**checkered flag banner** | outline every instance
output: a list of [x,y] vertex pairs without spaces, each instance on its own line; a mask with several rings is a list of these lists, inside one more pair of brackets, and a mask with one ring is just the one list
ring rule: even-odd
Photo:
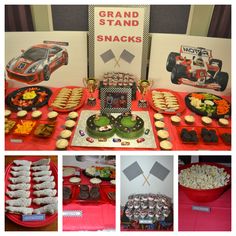
[[124,168],[123,172],[128,179],[130,181],[134,179],[140,175],[143,174],[143,171],[137,162],[138,161],[136,161],[125,169]]
[[133,60],[135,56],[136,55],[134,55],[128,51],[124,49],[121,54],[120,57],[120,59],[122,59],[130,64]]
[[152,167],[150,171],[150,175],[151,174],[159,179],[163,181],[167,176],[169,174],[170,170],[163,166],[163,165],[156,161]]
[[115,58],[115,56],[112,50],[110,49],[108,50],[100,55],[100,56],[102,59],[104,63],[106,63],[111,60]]

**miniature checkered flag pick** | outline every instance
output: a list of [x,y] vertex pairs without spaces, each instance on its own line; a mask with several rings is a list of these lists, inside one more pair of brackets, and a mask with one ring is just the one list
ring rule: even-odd
[[[156,161],[152,167],[147,178],[148,179],[150,175],[151,174],[162,181],[166,180],[165,179],[168,175],[170,171],[170,170],[163,166],[163,165]],[[143,186],[146,182],[146,179],[145,182],[144,181]]]
[[130,181],[131,181],[136,178],[140,175],[142,174],[145,179],[145,183],[147,181],[148,183],[148,181],[144,175],[143,172],[142,168],[141,168],[137,162],[137,161],[135,162],[123,170],[123,172],[128,179]]
[[134,55],[128,51],[124,49],[121,54],[120,57],[120,59],[122,59],[130,64],[133,60],[135,57],[135,55]]
[[112,50],[110,49],[108,50],[100,55],[100,56],[104,63],[106,63],[111,60],[115,58],[115,56]]

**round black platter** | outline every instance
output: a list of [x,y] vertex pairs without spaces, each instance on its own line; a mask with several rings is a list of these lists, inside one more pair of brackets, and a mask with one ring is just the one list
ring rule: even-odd
[[87,173],[85,169],[84,168],[83,173],[84,175],[89,178],[95,178],[95,177],[100,179],[104,181],[109,181],[114,179],[116,178],[105,177],[95,176],[94,174],[94,176]]
[[[52,94],[52,92],[49,88],[41,86],[27,86],[29,87],[24,87],[16,90],[7,95],[6,99],[5,97],[5,102],[8,107],[12,110],[16,111],[24,109],[23,110],[31,111],[34,108],[39,108],[47,104],[49,99]],[[36,94],[38,92],[45,92],[48,94],[42,102],[38,102],[38,100],[40,97],[38,94],[33,100],[32,98],[33,103],[32,105],[26,106],[22,106],[16,105],[12,103],[12,98],[15,98],[19,93],[28,89],[30,89],[31,88],[37,88]]]
[[[216,119],[222,118],[226,116],[230,116],[231,112],[231,107],[230,102],[229,102],[225,99],[217,95],[211,94],[212,95],[213,95],[218,98],[227,101],[230,106],[230,107],[229,111],[225,114],[219,115],[216,113],[216,111],[210,114],[206,113],[208,112],[202,111],[200,110],[191,105],[191,100],[188,98],[191,97],[192,93],[188,94],[185,98],[185,102],[188,108],[193,112],[201,116],[208,116],[213,118]],[[207,93],[201,92],[194,92],[197,94],[205,94]],[[213,100],[215,99],[207,99],[205,100],[210,100],[214,102]]]

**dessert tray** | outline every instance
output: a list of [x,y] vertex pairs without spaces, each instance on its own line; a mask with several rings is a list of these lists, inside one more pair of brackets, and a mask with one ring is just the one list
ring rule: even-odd
[[[77,167],[67,166],[63,166],[64,170],[66,168],[74,168],[76,172],[73,174],[68,176],[64,176],[63,179],[63,204],[75,203],[86,204],[95,204],[112,203],[112,205],[115,201],[115,185],[112,184],[108,182],[106,182],[110,180],[100,178],[100,175],[98,178],[102,180],[101,183],[97,184],[93,184],[89,181],[92,176],[88,176],[86,173],[85,175],[86,169],[81,169]],[[74,177],[79,177],[80,181],[75,183],[69,181],[71,180],[70,179]],[[110,196],[114,195],[113,198]]]
[[41,86],[31,86],[27,87],[24,87],[16,90],[12,92],[6,97],[5,101],[7,106],[11,109],[15,111],[23,109],[28,111],[32,110],[36,108],[39,108],[47,104],[49,99],[52,94],[52,92],[49,88]]
[[[153,131],[152,129],[152,125],[149,117],[149,113],[146,111],[135,111],[131,113],[140,117],[144,120],[145,126],[144,125],[145,130],[149,129],[150,130],[148,134],[144,134],[139,138],[143,138],[145,139],[141,142],[137,142],[138,139],[124,139],[117,136],[116,134],[110,138],[109,138],[105,141],[98,141],[100,140],[94,138],[92,142],[90,142],[87,140],[89,137],[86,132],[86,122],[87,118],[94,114],[101,112],[97,110],[83,110],[80,115],[76,129],[74,135],[70,144],[71,146],[90,147],[98,147],[121,148],[151,148],[155,149],[157,147],[156,144]],[[110,114],[116,118],[119,114],[120,113],[112,113]],[[82,137],[81,132],[81,130],[84,134]]]

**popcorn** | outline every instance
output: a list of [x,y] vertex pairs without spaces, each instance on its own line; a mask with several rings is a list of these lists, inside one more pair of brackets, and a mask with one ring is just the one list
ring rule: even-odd
[[230,180],[230,175],[226,172],[224,168],[220,168],[215,166],[207,165],[208,164],[201,165],[195,164],[197,165],[193,165],[189,168],[184,169],[180,171],[179,177],[179,181],[180,185],[194,189],[212,189],[220,187],[222,187],[228,184]]

